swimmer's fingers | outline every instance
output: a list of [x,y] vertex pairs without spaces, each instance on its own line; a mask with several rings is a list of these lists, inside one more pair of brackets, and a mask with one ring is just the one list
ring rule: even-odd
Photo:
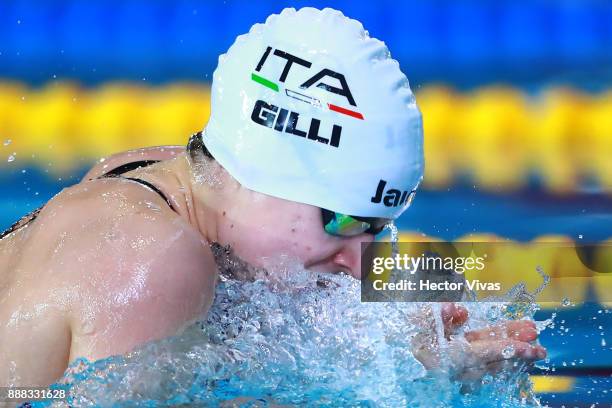
[[519,321],[509,321],[504,324],[470,332],[465,333],[465,338],[470,342],[479,341],[506,339],[518,340],[524,342],[530,342],[536,340],[538,335],[534,321],[522,320]]
[[532,345],[527,342],[509,339],[503,340],[485,340],[475,341],[470,343],[470,352],[472,359],[481,365],[512,359],[517,359],[530,362],[546,358],[546,351],[541,345]]
[[463,357],[459,356],[460,365],[455,367],[459,368],[455,377],[465,384],[479,383],[485,374],[495,374],[505,369],[514,370],[525,364],[531,364],[535,361],[546,357],[546,350],[542,347],[538,345],[532,345],[526,342],[510,339],[505,339],[501,340],[477,340],[470,342],[468,347],[465,346]]
[[515,370],[519,367],[525,364],[529,364],[531,363],[520,362],[515,359],[508,360],[498,361],[465,368],[456,378],[465,383],[480,383],[485,375],[495,375],[504,370],[509,370],[507,371]]
[[469,355],[463,361],[463,368],[459,370],[456,378],[465,383],[480,382],[485,373],[494,375],[505,369],[512,370],[516,369],[524,364],[532,364],[533,362],[546,356],[546,352],[544,348],[538,345],[534,346],[524,342],[513,340],[507,340],[503,341],[478,341],[471,343]]
[[441,314],[442,320],[444,324],[445,335],[447,338],[452,334],[466,322],[468,318],[468,314],[467,309],[461,306],[458,306],[453,303],[445,303],[442,305]]
[[499,361],[487,364],[485,366],[486,373],[489,374],[494,375],[504,370],[515,370],[520,367],[528,365],[532,365],[532,362],[526,362],[519,360],[513,359],[508,360]]

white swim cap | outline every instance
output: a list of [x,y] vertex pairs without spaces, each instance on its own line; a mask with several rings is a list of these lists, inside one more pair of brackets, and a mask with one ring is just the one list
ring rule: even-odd
[[211,116],[204,132],[204,144],[218,162],[246,188],[269,195],[354,216],[396,218],[406,209],[423,175],[423,136],[421,115],[407,79],[383,42],[370,37],[361,24],[333,9],[287,8],[278,15],[271,15],[264,24],[255,24],[247,34],[239,36],[226,54],[221,55],[213,76]]

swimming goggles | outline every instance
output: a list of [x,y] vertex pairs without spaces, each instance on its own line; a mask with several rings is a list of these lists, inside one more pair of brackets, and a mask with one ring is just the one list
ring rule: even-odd
[[346,215],[321,208],[322,219],[325,231],[331,235],[343,237],[350,237],[364,233],[378,235],[391,220],[383,218],[373,217],[362,217]]

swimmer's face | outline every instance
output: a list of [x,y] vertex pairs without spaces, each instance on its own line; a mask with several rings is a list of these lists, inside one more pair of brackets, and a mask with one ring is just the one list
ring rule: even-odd
[[217,228],[221,244],[230,244],[238,256],[252,265],[259,267],[265,267],[282,255],[286,255],[302,264],[310,270],[324,272],[344,272],[360,279],[360,260],[361,242],[371,242],[374,237],[366,233],[347,238],[332,236],[324,231],[320,208],[272,197],[240,187],[232,195],[231,204],[223,206],[223,210],[218,213],[219,224]]

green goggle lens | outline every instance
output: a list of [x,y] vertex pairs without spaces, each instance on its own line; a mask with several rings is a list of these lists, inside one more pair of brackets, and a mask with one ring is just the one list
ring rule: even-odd
[[375,235],[381,232],[390,221],[384,218],[366,217],[356,217],[334,212],[322,208],[322,214],[324,229],[326,232],[332,235],[345,237],[349,237],[365,233],[369,233]]

